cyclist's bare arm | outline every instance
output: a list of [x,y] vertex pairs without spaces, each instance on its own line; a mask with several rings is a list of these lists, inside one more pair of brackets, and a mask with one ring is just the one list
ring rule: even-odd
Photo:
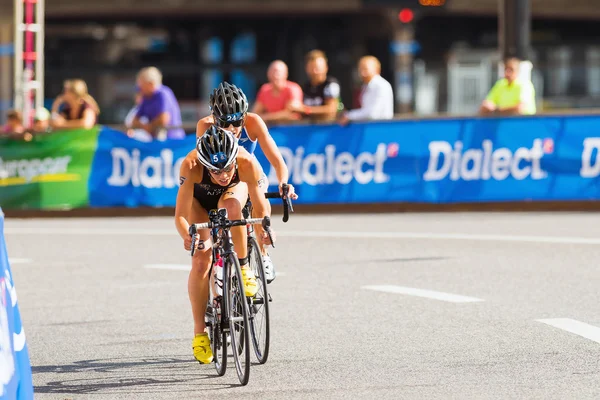
[[201,173],[201,166],[193,167],[193,162],[195,150],[191,151],[182,163],[180,169],[179,187],[176,201],[175,214],[175,223],[178,232],[184,241],[189,239],[189,224],[188,217],[192,207],[194,187],[194,182],[199,182],[199,178]]
[[265,197],[264,192],[260,187],[258,182],[262,177],[261,170],[257,160],[246,152],[240,152],[237,158],[238,166],[238,170],[240,181],[245,182],[248,187],[248,191],[253,208],[256,212],[255,217],[260,218],[266,216],[270,216],[271,210],[270,204]]
[[258,140],[259,145],[269,162],[273,167],[275,169],[280,187],[282,183],[287,183],[289,178],[289,172],[284,160],[263,119],[259,115],[252,113],[248,113],[246,122],[248,135],[251,135],[250,139],[254,140]]
[[196,131],[196,137],[201,137],[206,131],[214,122],[214,121],[213,117],[209,115],[199,120],[197,124]]
[[[237,158],[239,178],[243,182],[247,184],[249,197],[253,207],[253,217],[260,218],[271,215],[271,207],[269,202],[266,198],[264,192],[260,187],[258,182],[262,175],[260,167],[257,160],[246,152],[240,152]],[[258,237],[265,238],[266,234],[261,226],[257,225],[255,228]],[[265,240],[264,244],[268,244]]]

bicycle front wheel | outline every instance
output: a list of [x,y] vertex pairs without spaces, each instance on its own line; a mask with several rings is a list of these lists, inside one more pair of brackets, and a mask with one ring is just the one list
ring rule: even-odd
[[209,329],[209,333],[216,371],[219,376],[223,376],[225,374],[227,363],[227,339],[226,332],[223,331],[221,313],[222,315],[223,302],[221,297],[213,299],[211,295],[211,313],[212,320]]
[[229,329],[231,340],[231,347],[233,354],[237,373],[241,384],[246,385],[249,379],[250,367],[249,329],[248,308],[244,287],[241,269],[237,258],[234,254],[230,254],[225,261],[229,264],[225,271],[230,271],[228,281],[229,284],[227,288],[229,321]]
[[270,340],[269,299],[267,288],[267,283],[262,256],[258,243],[254,237],[249,237],[248,242],[248,251],[250,268],[253,270],[257,280],[258,291],[254,297],[248,298],[249,304],[249,315],[252,340],[255,354],[259,363],[264,364],[268,359]]

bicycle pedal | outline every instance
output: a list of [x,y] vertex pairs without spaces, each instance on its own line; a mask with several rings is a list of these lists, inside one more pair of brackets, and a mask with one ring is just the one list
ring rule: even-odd
[[257,297],[253,298],[252,298],[250,302],[250,305],[264,304],[264,298],[260,297],[261,298],[255,298]]

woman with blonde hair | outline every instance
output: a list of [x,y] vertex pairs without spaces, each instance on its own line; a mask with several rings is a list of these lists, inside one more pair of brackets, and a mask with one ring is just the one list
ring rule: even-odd
[[63,93],[57,97],[52,106],[52,119],[51,124],[54,129],[83,128],[89,129],[95,125],[100,111],[97,102],[89,95],[87,85],[83,80],[77,79],[73,79],[64,81],[64,89]]

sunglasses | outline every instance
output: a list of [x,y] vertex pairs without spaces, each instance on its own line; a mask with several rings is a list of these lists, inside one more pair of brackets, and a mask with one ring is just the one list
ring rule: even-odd
[[214,175],[215,176],[219,176],[223,174],[223,173],[227,173],[231,172],[234,167],[235,167],[235,163],[232,163],[231,165],[223,169],[214,171],[215,170],[209,170],[210,174]]
[[235,115],[227,115],[216,119],[216,124],[220,127],[229,127],[227,126],[239,127],[243,125],[245,118],[245,114],[239,115],[233,114]]

